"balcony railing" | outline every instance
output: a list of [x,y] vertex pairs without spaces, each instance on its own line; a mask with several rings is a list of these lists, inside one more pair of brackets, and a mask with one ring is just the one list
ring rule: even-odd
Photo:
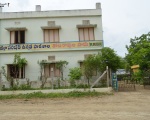
[[34,43],[18,44],[1,44],[0,47],[0,53],[7,53],[24,52],[30,52],[47,51],[58,51],[75,50],[84,50],[97,49],[101,49],[103,46],[103,42],[102,40],[98,40],[96,41],[89,41],[67,42],[51,43]]

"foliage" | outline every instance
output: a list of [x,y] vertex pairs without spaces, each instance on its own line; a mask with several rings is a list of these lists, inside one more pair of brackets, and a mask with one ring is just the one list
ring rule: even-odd
[[17,89],[22,90],[32,90],[31,86],[29,85],[24,84],[20,85],[21,86]]
[[19,86],[17,85],[12,86],[14,87],[9,88],[5,88],[3,85],[2,90],[3,91],[9,91],[16,90],[14,91],[19,90],[34,90],[33,87],[32,89],[30,85],[23,84]]
[[61,74],[61,80],[63,80],[63,68],[67,66],[65,65],[68,65],[68,62],[66,61],[61,60],[56,64],[56,68],[60,70]]
[[[14,57],[13,65],[18,67],[21,68],[25,65],[27,64],[27,60],[25,58],[21,58],[21,55],[19,54],[15,54]],[[19,80],[16,78],[16,80],[17,84],[15,86],[14,84],[14,80],[15,78],[12,77],[8,75],[7,74],[4,66],[2,66],[1,69],[2,69],[2,73],[3,75],[10,84],[10,86],[13,90],[13,86],[15,90],[17,88],[15,87],[19,84]],[[18,71],[13,71],[15,75],[16,76],[17,76]]]
[[98,56],[94,55],[92,55],[88,56],[84,61],[83,64],[84,68],[83,66],[84,71],[83,69],[84,73],[84,75],[85,75],[88,81],[88,86],[90,83],[90,79],[92,78],[94,70],[95,71],[97,71],[97,62],[98,64],[96,57]]
[[3,65],[1,68],[1,72],[6,79],[8,82],[9,80],[9,79],[6,73],[5,67]]
[[100,85],[100,87],[107,87],[107,80],[105,79],[103,79],[99,81]]
[[143,78],[142,71],[140,70],[132,74],[132,79],[134,82],[142,84],[143,82]]
[[47,81],[47,77],[43,74],[44,68],[44,67],[46,64],[46,60],[40,60],[42,61],[37,60],[39,61],[37,62],[40,67],[40,78],[41,84],[40,88],[44,88],[44,84],[45,85]]
[[117,79],[118,81],[125,80],[131,80],[131,75],[129,74],[119,74],[118,76],[117,74]]
[[7,75],[6,71],[4,66],[1,67],[1,72],[2,74],[6,79],[9,83],[12,88],[14,85],[14,81],[12,77]]
[[[4,66],[2,66],[1,69],[2,69],[2,73],[3,75],[10,84],[11,89],[12,88],[14,87],[17,88],[15,87],[19,84],[19,80],[16,78],[14,78],[8,75],[7,74]],[[20,68],[21,68],[25,65],[27,64],[27,60],[25,58],[21,58],[21,54],[15,54],[14,57],[13,63],[12,64],[17,67]],[[15,75],[16,77],[19,71],[13,71]],[[14,80],[16,79],[17,84],[15,86],[14,84]]]
[[103,47],[105,48],[102,48],[100,52],[97,56],[98,66],[99,66],[98,69],[103,72],[105,69],[106,71],[106,66],[108,66],[111,70],[115,72],[117,69],[121,67],[121,57],[120,57],[116,54],[114,50],[108,47]]
[[37,62],[40,67],[40,80],[42,80],[43,73],[44,67],[46,60],[40,60],[42,61],[38,60]]
[[122,58],[122,62],[121,61],[121,57],[118,56],[113,49],[107,47],[103,47],[105,48],[102,48],[100,52],[96,55],[90,55],[84,62],[84,74],[86,77],[88,81],[88,85],[89,85],[89,81],[92,77],[93,76],[93,72],[96,71],[104,72],[106,70],[106,66],[107,66],[113,70],[111,71],[116,71],[118,67],[119,69],[121,66],[122,65],[120,64],[125,62],[123,60]]
[[68,76],[70,76],[70,80],[79,80],[81,78],[82,74],[81,69],[77,67],[73,68],[72,69],[71,67],[70,72]]
[[[18,53],[14,55],[13,65],[19,68],[20,71],[20,67],[21,68],[27,64],[27,62],[26,58],[21,58],[21,54],[19,53]],[[16,78],[13,78],[13,80],[11,84],[12,89],[17,89],[17,87],[19,84],[19,78],[17,78],[17,74],[19,73],[19,71],[15,71],[17,70],[13,71],[16,77]],[[14,85],[14,79],[16,79],[16,83],[18,83]]]
[[82,75],[81,69],[77,67],[73,68],[71,68],[68,76],[70,76],[70,82],[71,86],[76,86],[75,83],[75,81],[80,79]]
[[142,71],[143,77],[143,84],[144,86],[149,85],[150,85],[150,69]]
[[45,85],[47,81],[47,77],[46,76],[42,76],[41,83],[41,84],[40,88],[44,88]]
[[90,88],[90,86],[86,84],[79,84],[75,87],[78,88]]
[[65,93],[47,93],[37,92],[25,94],[13,95],[0,95],[0,100],[11,99],[25,99],[40,98],[73,98],[88,97],[95,97],[107,95],[113,95],[110,93],[103,93],[92,91],[93,92],[88,91],[88,92],[72,91],[73,92]]
[[126,45],[127,51],[128,49],[128,54],[126,55],[126,59],[131,67],[133,65],[138,65],[140,66],[140,70],[150,69],[150,31],[148,34],[144,34],[139,37],[136,37],[132,39],[131,37],[130,41],[130,45],[128,45],[130,46]]
[[15,54],[13,64],[19,67],[20,68],[22,68],[25,64],[26,66],[27,62],[26,58],[21,58],[21,55],[19,54]]

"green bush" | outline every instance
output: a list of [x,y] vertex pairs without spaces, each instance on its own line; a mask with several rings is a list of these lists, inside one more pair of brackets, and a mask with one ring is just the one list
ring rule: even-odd
[[71,98],[86,97],[92,97],[97,96],[108,95],[112,95],[112,93],[103,93],[92,91],[93,92],[88,91],[88,92],[72,91],[73,92],[65,93],[47,93],[37,92],[25,94],[13,95],[0,95],[0,100],[5,99],[25,99],[40,98]]
[[29,85],[24,84],[20,85],[21,86],[17,89],[22,90],[32,90],[31,86]]
[[70,76],[70,80],[79,80],[81,78],[82,74],[81,69],[77,67],[70,69],[70,72],[68,76]]
[[15,85],[13,87],[9,88],[5,88],[5,86],[3,86],[1,90],[3,91],[7,91],[18,90],[33,90],[33,87],[32,89],[30,85],[23,84],[19,86]]
[[106,79],[102,79],[100,82],[100,87],[107,87],[107,80]]
[[76,67],[71,69],[70,70],[69,75],[68,75],[70,78],[70,82],[71,86],[76,86],[75,81],[80,79],[82,75],[82,72],[80,68]]
[[75,87],[77,88],[90,88],[90,86],[86,84],[80,84]]
[[117,75],[117,77],[118,81],[125,80],[130,80],[131,79],[130,74],[119,74],[121,75]]

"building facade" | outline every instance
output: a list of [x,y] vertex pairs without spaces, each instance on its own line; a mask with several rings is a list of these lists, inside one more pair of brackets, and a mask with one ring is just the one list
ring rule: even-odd
[[[43,72],[49,79],[56,78],[60,77],[60,71],[56,67],[56,63],[61,60],[65,60],[69,63],[64,70],[64,79],[68,79],[69,69],[72,68],[81,66],[81,62],[90,54],[97,54],[103,46],[102,20],[101,4],[96,2],[96,9],[74,10],[63,10],[45,11],[41,11],[41,6],[39,5],[36,6],[35,11],[29,12],[4,12],[0,11],[0,67],[4,66],[6,69],[7,75],[13,76],[13,65],[12,65],[15,53],[21,53],[21,57],[26,58],[27,64],[20,71],[17,76],[18,78],[22,79],[28,78],[33,81],[39,80],[40,72],[40,68],[37,62],[44,60],[51,64],[45,67]],[[2,78],[4,81],[5,79],[3,76]],[[53,72],[53,77],[51,73],[51,72]]]

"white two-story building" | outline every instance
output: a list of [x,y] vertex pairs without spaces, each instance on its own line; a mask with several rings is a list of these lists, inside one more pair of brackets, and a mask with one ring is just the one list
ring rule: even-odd
[[[74,10],[61,10],[45,11],[41,11],[41,5],[36,5],[35,11],[15,12],[4,12],[0,11],[0,67],[5,66],[7,75],[13,76],[13,65],[12,65],[15,53],[21,53],[21,57],[26,59],[28,63],[21,70],[19,75],[18,73],[18,78],[23,79],[28,78],[33,81],[39,80],[40,72],[40,68],[36,61],[47,60],[48,64],[44,69],[44,74],[50,78],[52,77],[51,72],[54,72],[53,77],[56,78],[60,76],[60,71],[56,67],[56,63],[61,60],[65,60],[69,63],[64,70],[64,79],[68,79],[69,68],[80,67],[80,62],[84,60],[89,54],[97,54],[103,46],[102,18],[101,4],[96,2],[96,9]],[[1,78],[4,80],[4,77]]]

